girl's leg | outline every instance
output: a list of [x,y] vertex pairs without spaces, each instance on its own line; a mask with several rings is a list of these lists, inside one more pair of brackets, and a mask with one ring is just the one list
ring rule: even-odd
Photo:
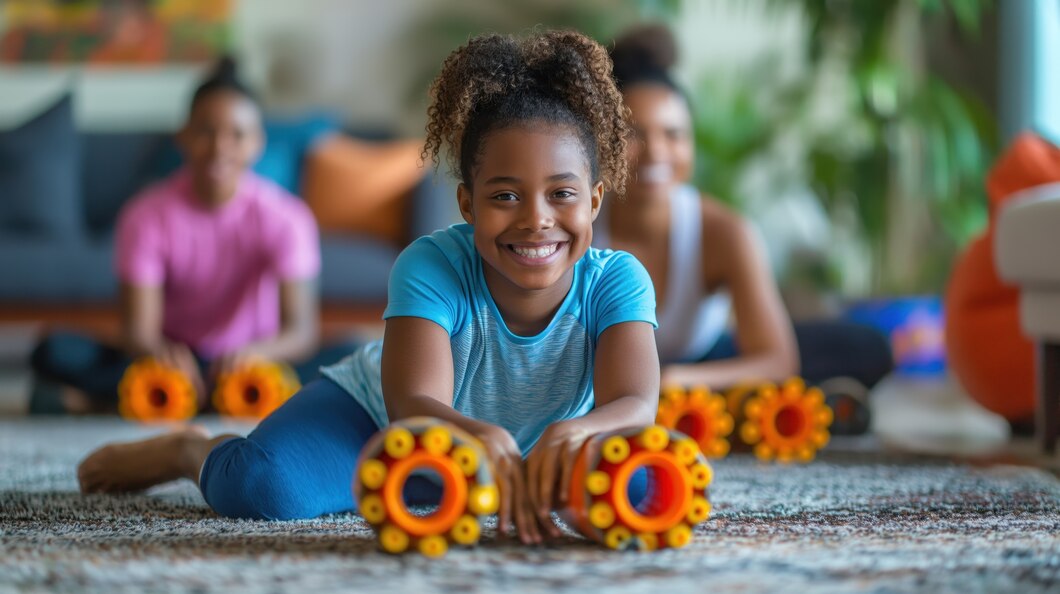
[[205,458],[199,477],[199,486],[207,503],[222,516],[261,519],[283,519],[306,518],[355,509],[351,488],[357,459],[365,443],[378,429],[366,411],[345,391],[329,379],[320,379],[309,384],[265,420],[247,438],[232,438],[219,443]]
[[210,438],[204,428],[191,426],[156,437],[140,441],[105,445],[91,453],[78,466],[78,478],[82,493],[104,493],[138,491],[159,484],[182,478],[197,480],[198,472],[210,451],[218,444],[236,437],[232,435]]
[[219,514],[230,517],[269,519],[309,518],[328,513],[352,510],[354,506],[351,489],[356,460],[364,443],[378,429],[363,408],[347,393],[331,381],[324,379],[309,384],[265,420],[246,438],[231,435],[209,438],[202,429],[191,428],[144,441],[106,446],[90,455],[79,467],[82,490],[110,492],[136,490],[182,477],[197,480],[207,502]]

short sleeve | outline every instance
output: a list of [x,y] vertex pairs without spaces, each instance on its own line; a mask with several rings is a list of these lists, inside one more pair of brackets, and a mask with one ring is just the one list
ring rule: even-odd
[[118,278],[124,283],[142,286],[157,286],[163,284],[165,277],[165,236],[161,227],[161,214],[152,207],[160,203],[153,200],[137,200],[133,199],[123,210],[119,217],[116,231],[115,248],[115,267]]
[[283,281],[294,280],[307,280],[316,278],[319,274],[321,265],[319,232],[316,222],[309,208],[292,196],[283,198],[284,206],[282,224],[284,231],[275,235],[272,241],[274,270],[278,278]]
[[404,316],[421,318],[434,321],[452,335],[457,328],[461,315],[461,307],[465,300],[459,274],[437,244],[425,237],[414,242],[399,255],[390,274],[388,289],[388,305],[383,315],[384,319]]
[[623,252],[613,252],[603,264],[603,269],[594,286],[592,300],[594,328],[592,328],[594,339],[598,339],[601,333],[609,327],[623,322],[638,321],[646,322],[657,328],[656,309],[653,284],[646,270],[640,262],[630,254]]

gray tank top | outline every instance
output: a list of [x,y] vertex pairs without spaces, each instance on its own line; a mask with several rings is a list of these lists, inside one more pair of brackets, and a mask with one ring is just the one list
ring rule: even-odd
[[[702,218],[699,192],[694,187],[681,184],[671,194],[671,222],[670,255],[665,301],[657,306],[658,327],[656,331],[656,338],[660,359],[663,364],[698,360],[708,353],[726,329],[730,312],[730,297],[726,292],[705,293],[703,276]],[[594,226],[593,246],[599,248],[610,247],[609,218],[609,200],[605,200]]]

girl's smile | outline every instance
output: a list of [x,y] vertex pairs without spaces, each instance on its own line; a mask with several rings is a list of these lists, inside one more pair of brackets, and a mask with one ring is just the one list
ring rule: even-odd
[[561,251],[567,244],[567,242],[552,242],[545,243],[508,244],[507,248],[514,253],[516,260],[528,266],[548,265],[561,257]]

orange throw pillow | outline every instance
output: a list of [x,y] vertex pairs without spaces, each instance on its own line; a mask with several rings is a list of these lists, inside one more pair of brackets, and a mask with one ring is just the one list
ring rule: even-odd
[[421,140],[367,142],[336,134],[316,144],[309,152],[306,158],[302,189],[303,197],[314,214],[322,231],[364,234],[402,245],[408,242],[409,194],[424,176],[425,170],[420,164]]

